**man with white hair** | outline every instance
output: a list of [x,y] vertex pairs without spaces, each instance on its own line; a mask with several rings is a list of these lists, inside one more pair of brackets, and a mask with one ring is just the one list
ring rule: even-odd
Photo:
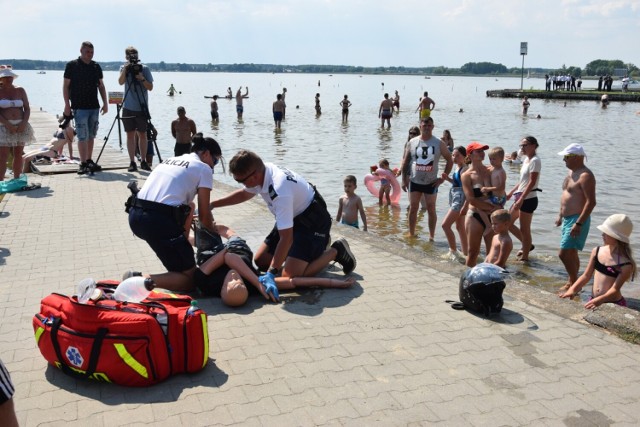
[[560,209],[558,218],[555,222],[556,226],[562,225],[562,236],[558,255],[568,274],[567,282],[561,290],[566,290],[577,280],[580,264],[578,250],[583,250],[588,234],[590,226],[590,216],[596,204],[596,180],[591,170],[584,165],[586,154],[581,144],[573,143],[557,154],[562,155],[566,166],[569,170],[568,174],[563,183],[563,190],[560,201]]

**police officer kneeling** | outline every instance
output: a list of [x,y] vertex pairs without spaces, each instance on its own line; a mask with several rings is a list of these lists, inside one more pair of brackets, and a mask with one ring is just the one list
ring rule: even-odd
[[[158,287],[178,291],[187,291],[192,289],[192,280],[196,267],[193,249],[188,239],[194,206],[193,201],[197,194],[198,206],[198,215],[201,225],[210,230],[214,230],[213,216],[209,208],[210,196],[213,184],[213,167],[219,163],[221,156],[221,148],[213,138],[204,137],[199,132],[192,140],[193,144],[191,153],[167,159],[155,167],[138,193],[127,200],[130,228],[135,235],[148,243],[168,271],[167,273],[149,275]],[[126,272],[123,278],[141,274],[137,272]]]

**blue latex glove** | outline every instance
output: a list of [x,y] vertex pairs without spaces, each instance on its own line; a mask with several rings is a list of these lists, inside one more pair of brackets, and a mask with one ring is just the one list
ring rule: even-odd
[[259,277],[259,281],[264,288],[267,295],[272,295],[275,300],[279,302],[279,294],[278,289],[275,283],[275,278],[274,274],[270,272],[266,272],[265,274]]

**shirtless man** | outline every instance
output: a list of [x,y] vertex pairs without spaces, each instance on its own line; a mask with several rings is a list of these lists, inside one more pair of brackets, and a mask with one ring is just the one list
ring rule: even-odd
[[379,110],[379,117],[381,120],[381,128],[385,128],[384,127],[385,120],[387,123],[387,127],[389,130],[391,126],[390,121],[392,116],[393,108],[393,101],[389,98],[389,94],[385,92],[384,98],[380,105]]
[[284,101],[282,99],[282,94],[277,94],[277,99],[273,102],[272,107],[273,116],[276,130],[281,128],[281,123],[283,119],[284,115],[285,105]]
[[218,95],[214,95],[212,100],[210,104],[210,109],[211,119],[214,121],[219,121],[218,105],[217,103]]
[[417,113],[419,110],[419,115],[420,119],[424,119],[430,117],[431,111],[435,109],[435,102],[428,96],[428,92],[425,90],[424,95],[421,99],[416,111]]
[[395,96],[393,99],[393,105],[398,113],[399,113],[400,103],[400,98],[399,94],[397,90],[395,90]]
[[578,278],[580,263],[578,251],[583,249],[588,235],[590,224],[590,215],[596,204],[596,180],[591,170],[584,165],[585,151],[581,145],[573,143],[557,154],[562,155],[569,172],[563,183],[563,191],[561,196],[559,216],[555,223],[556,227],[562,225],[562,234],[559,253],[558,254],[568,274],[567,282],[561,290],[567,290]]
[[283,108],[282,115],[282,121],[286,120],[285,119],[286,111],[286,102],[285,98],[286,98],[287,89],[285,88],[283,88],[282,95]]
[[186,111],[183,106],[179,106],[177,109],[178,118],[171,122],[171,132],[176,141],[174,149],[174,155],[177,157],[191,152],[191,142],[192,138],[197,132],[195,122],[186,116]]
[[243,96],[241,92],[242,86],[240,86],[237,92],[235,97],[236,99],[236,107],[237,115],[238,119],[242,119],[243,113],[243,98],[244,98],[248,97],[249,91],[248,87],[246,87],[246,91],[244,95]]

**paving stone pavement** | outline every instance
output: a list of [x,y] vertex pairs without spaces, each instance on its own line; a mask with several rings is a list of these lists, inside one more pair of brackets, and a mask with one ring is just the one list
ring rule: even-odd
[[[428,260],[417,262],[407,255],[411,250],[340,225],[332,228],[332,237],[346,236],[357,258],[356,285],[346,290],[316,290],[283,295],[283,304],[269,304],[256,299],[240,309],[229,309],[215,299],[201,299],[199,305],[209,314],[210,362],[201,373],[176,376],[152,388],[136,389],[72,379],[47,364],[36,347],[31,322],[42,298],[52,292],[73,293],[74,284],[83,278],[117,278],[130,267],[149,272],[162,272],[161,264],[145,243],[131,235],[123,208],[128,180],[142,175],[107,170],[92,177],[71,175],[31,177],[31,182],[43,182],[41,190],[7,195],[0,204],[0,356],[10,371],[16,387],[15,402],[20,426],[233,425],[253,426],[372,425],[504,425],[581,426],[638,425],[640,421],[640,355],[638,347],[593,326],[557,314],[506,294],[504,313],[490,320],[451,308],[444,300],[456,299],[459,273],[449,272]],[[217,221],[238,230],[254,248],[272,227],[273,219],[261,202],[250,202],[213,211]],[[226,193],[230,188],[216,184],[215,197]],[[322,274],[342,277],[336,267]]]

